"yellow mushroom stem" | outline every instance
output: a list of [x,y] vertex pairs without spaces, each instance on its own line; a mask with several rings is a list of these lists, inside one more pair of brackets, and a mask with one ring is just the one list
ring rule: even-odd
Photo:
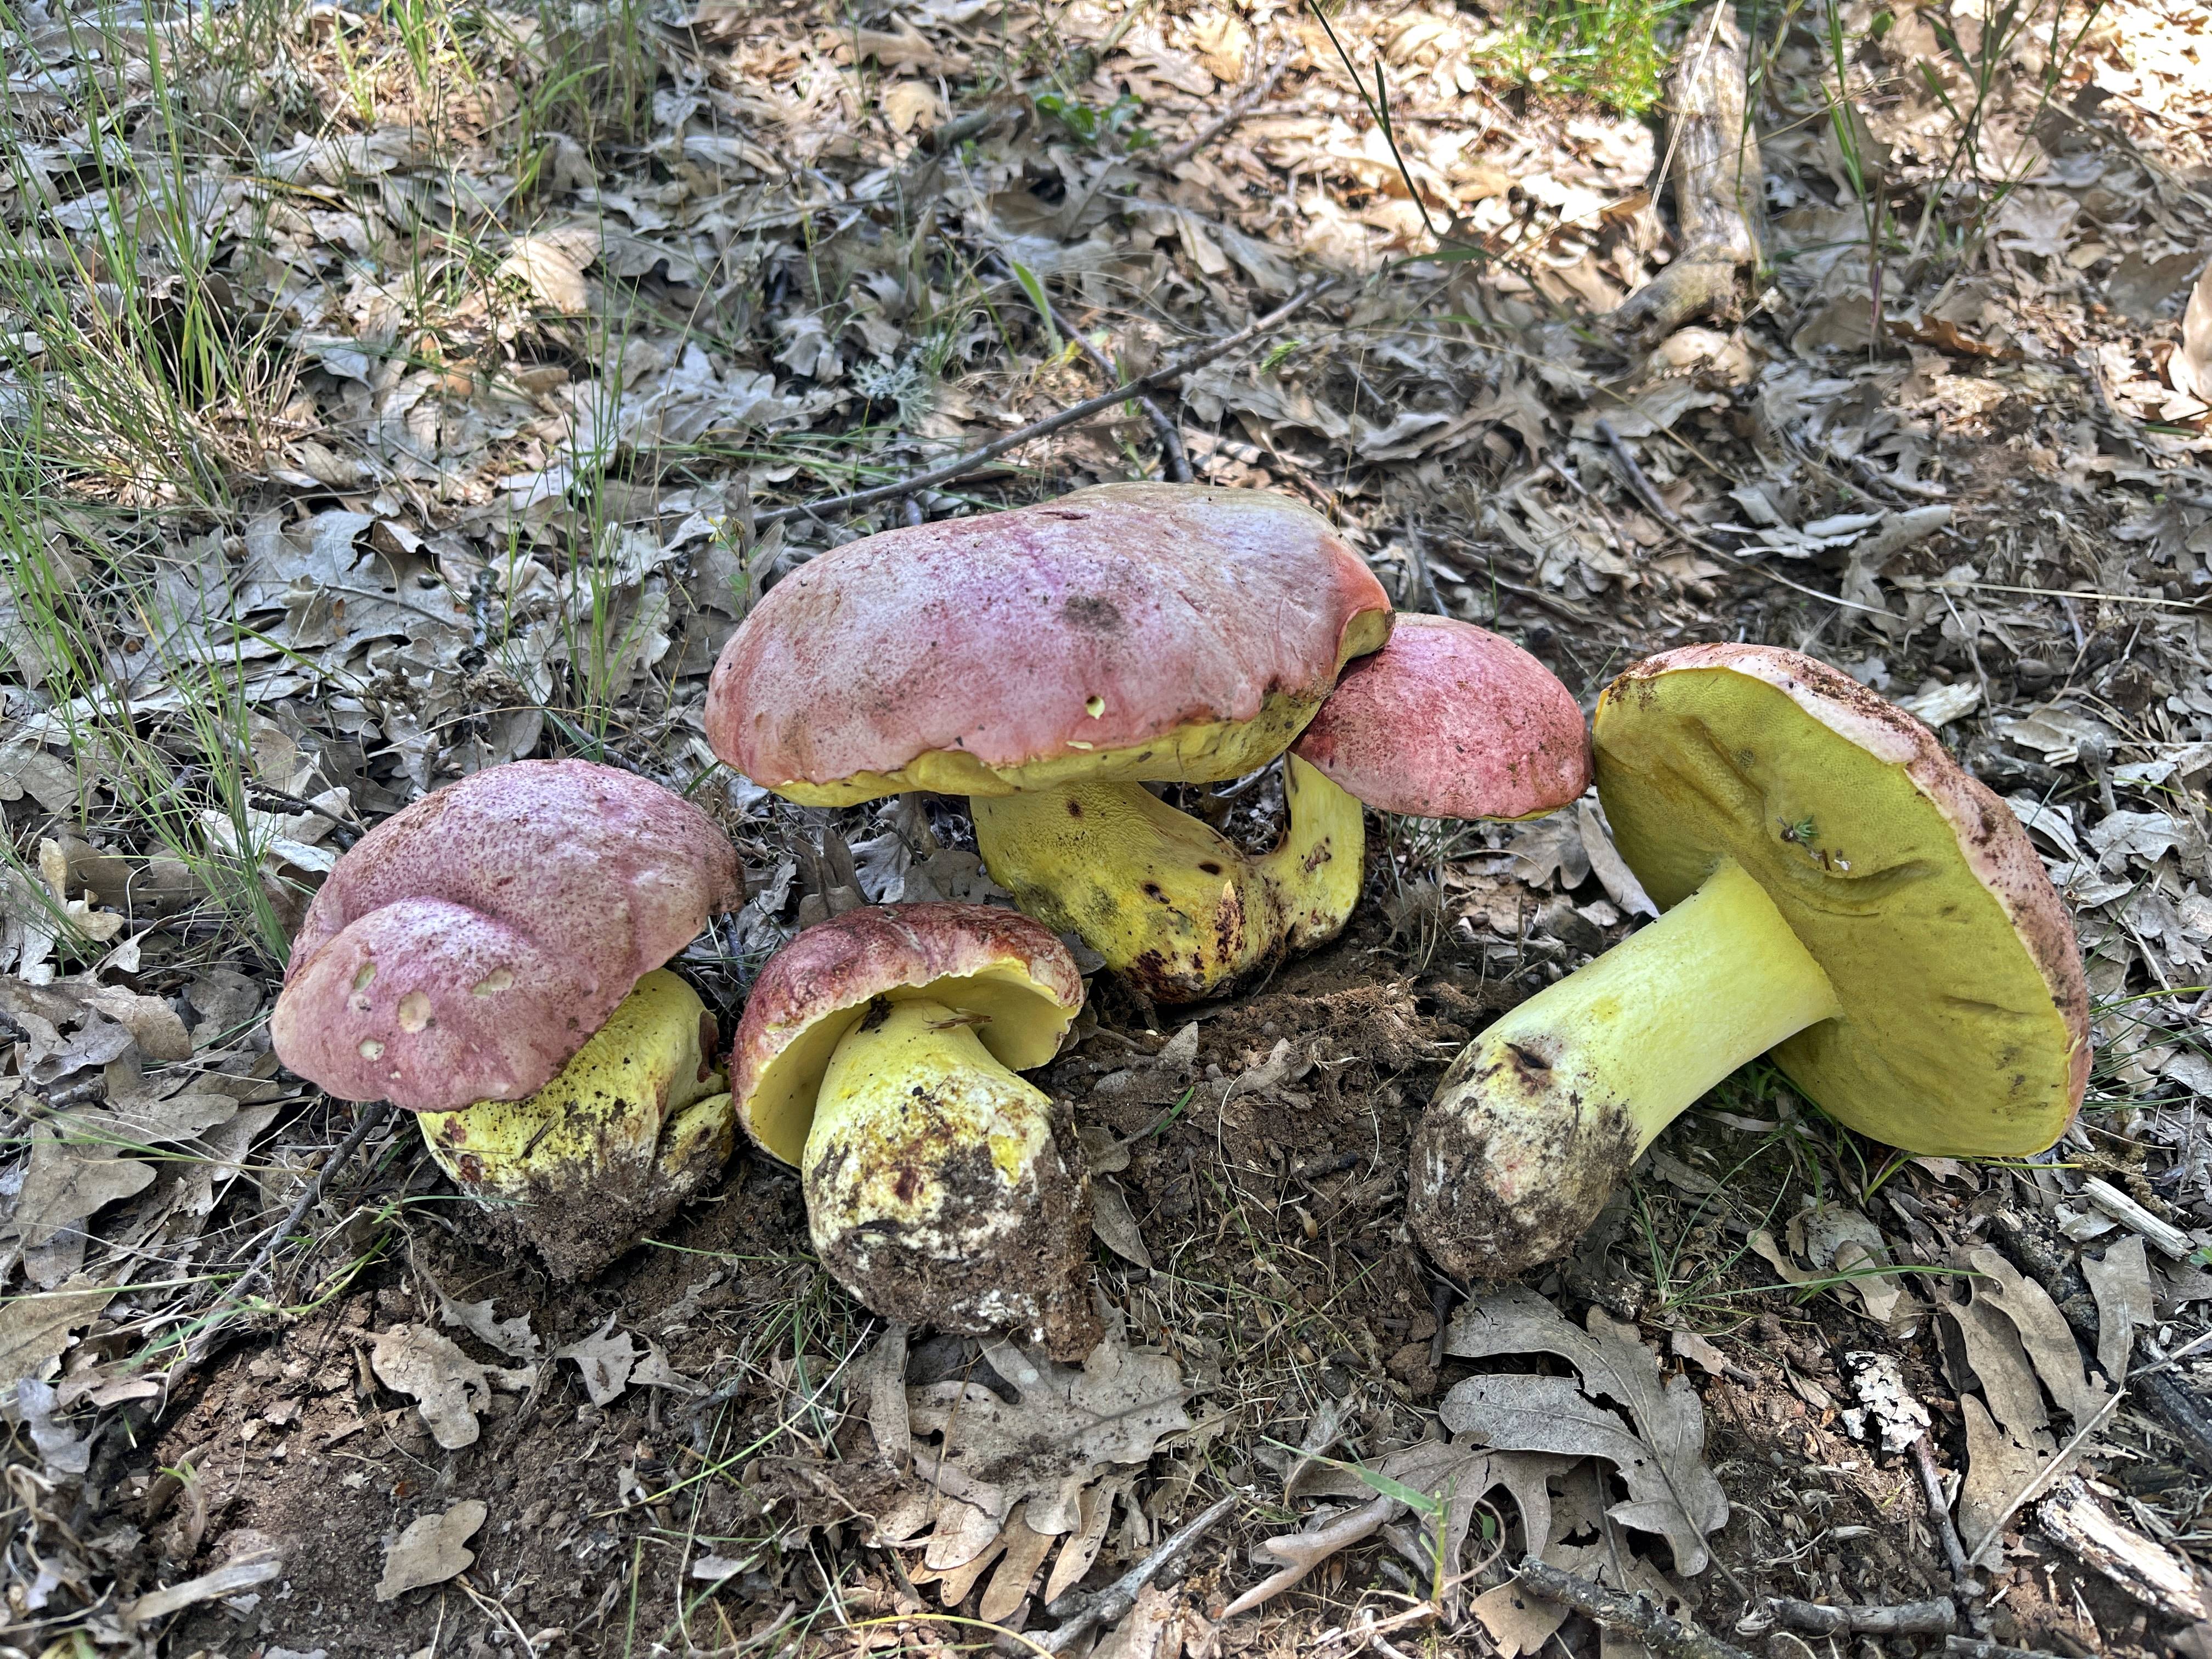
[[1090,1212],[1068,1124],[1048,1096],[1001,1065],[977,1038],[978,1017],[927,999],[878,1002],[837,1043],[823,1079],[800,1167],[811,1239],[824,1265],[879,1314],[974,1335],[1012,1329],[1065,1352],[1070,1333],[1089,1333],[1091,1320],[1084,1295]]
[[1057,930],[1074,933],[1157,1002],[1187,1002],[1223,994],[1252,971],[1340,933],[1358,899],[1363,875],[1364,834],[1361,803],[1300,758],[1285,757],[1286,829],[1276,848],[1255,859],[1206,823],[1167,805],[1137,783],[1109,782],[970,800],[982,857],[992,878],[1012,891],[1024,911]]
[[417,1115],[432,1158],[465,1192],[497,1207],[504,1224],[538,1247],[562,1277],[588,1273],[621,1252],[725,1167],[735,1149],[736,1121],[732,1098],[715,1057],[715,1024],[695,990],[676,974],[649,972],[553,1079],[519,1101],[485,1101],[456,1111]]
[[1566,1253],[1598,1213],[1638,1157],[1678,1115],[1731,1072],[1802,1029],[1840,1012],[1834,989],[1760,884],[1733,860],[1723,860],[1691,897],[1595,960],[1507,1012],[1462,1052],[1439,1086],[1413,1139],[1410,1216],[1414,1232],[1446,1271],[1468,1277],[1502,1277]]

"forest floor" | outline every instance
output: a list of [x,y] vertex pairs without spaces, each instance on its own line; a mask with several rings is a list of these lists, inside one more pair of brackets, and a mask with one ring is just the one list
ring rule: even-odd
[[[2203,9],[2173,3],[1745,12],[1765,210],[1759,278],[1735,307],[1630,353],[1598,322],[1673,254],[1661,58],[1592,52],[1474,4],[869,4],[72,6],[0,3],[0,1398],[8,1417],[0,1653],[374,1656],[1036,1650],[1097,1591],[1226,1497],[1191,1548],[1062,1649],[1110,1656],[1613,1653],[1623,1639],[1510,1581],[1524,1552],[1775,1656],[2028,1650],[2211,1657],[2212,1304],[2212,63]],[[1153,1012],[1107,981],[1043,1085],[1072,1103],[1093,1155],[1108,1340],[1079,1371],[1012,1349],[885,1328],[814,1263],[794,1176],[757,1158],[603,1275],[571,1286],[496,1249],[401,1121],[326,1099],[277,1067],[266,1018],[306,896],[363,828],[469,770],[533,754],[605,758],[685,790],[736,838],[753,897],[678,961],[728,1028],[806,899],[991,896],[957,800],[803,811],[715,766],[700,722],[708,668],[758,592],[806,558],[872,530],[1172,471],[1178,447],[1198,482],[1286,491],[1326,512],[1405,608],[1444,611],[1520,641],[1583,700],[1650,651],[1740,638],[1809,651],[1917,714],[2023,820],[2079,924],[2100,1045],[2087,1104],[2051,1153],[2001,1164],[1901,1157],[1828,1121],[1758,1063],[1681,1118],[1571,1258],[1510,1287],[1440,1279],[1403,1226],[1408,1132],[1449,1060],[1493,1015],[1607,947],[1648,914],[1595,801],[1519,826],[1374,820],[1364,907],[1346,938],[1231,1002]],[[833,497],[908,478],[1285,311],[1238,348],[1180,375],[942,481],[846,510]],[[1584,8],[1595,37],[1698,51],[1692,12]],[[1517,1431],[1483,1405],[1517,1389],[1560,1405]],[[1211,804],[1229,829],[1263,836],[1264,789]],[[1311,1570],[1247,1612],[1229,1606],[1293,1558]]]

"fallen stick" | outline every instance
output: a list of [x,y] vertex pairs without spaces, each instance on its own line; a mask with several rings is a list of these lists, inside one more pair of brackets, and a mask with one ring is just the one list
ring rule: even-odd
[[392,1109],[389,1100],[369,1103],[360,1112],[353,1129],[320,1165],[277,1227],[241,1273],[200,1317],[200,1330],[186,1344],[183,1355],[163,1379],[163,1401],[172,1395],[178,1383],[204,1361],[228,1310],[244,1297],[262,1275],[281,1244],[324,1191],[330,1176],[346,1162]]
[[1813,1634],[1859,1633],[1886,1636],[1897,1635],[1949,1634],[1957,1629],[1957,1608],[1948,1599],[1876,1607],[1849,1607],[1815,1603],[1793,1598],[1775,1597],[1769,1601],[1778,1622],[1792,1629]]
[[1271,94],[1288,70],[1297,55],[1296,48],[1282,53],[1258,82],[1250,84],[1233,100],[1228,109],[1189,137],[1161,151],[1154,161],[1161,170],[1173,169],[1242,120]]
[[[1991,1239],[2008,1259],[2048,1291],[2071,1328],[2095,1344],[2099,1319],[2085,1279],[2062,1252],[2009,1212],[2000,1211],[1991,1217]],[[2181,1445],[2186,1455],[2203,1469],[2212,1470],[2212,1425],[2191,1393],[2170,1370],[2147,1370],[2129,1380],[2138,1401],[2149,1407]]]
[[1079,402],[939,465],[905,478],[821,501],[774,509],[757,515],[756,523],[763,528],[791,520],[850,511],[953,482],[995,459],[1036,439],[1132,399],[1138,393],[1201,368],[1283,323],[1336,283],[1333,276],[1306,284],[1279,307],[1231,334],[1123,382],[1109,392]]
[[2022,1506],[2039,1497],[2068,1473],[2092,1436],[2112,1416],[2124,1395],[2124,1389],[2116,1389],[2097,1412],[2080,1427],[2057,1455],[2042,1467],[1998,1514],[1983,1539],[1976,1545],[1969,1559],[1970,1564],[1979,1563],[1992,1544],[1999,1540],[2005,1526]]
[[1664,526],[1692,548],[1724,560],[1763,579],[1832,605],[1874,615],[1894,616],[1884,610],[1810,587],[1774,573],[1746,556],[1706,542],[1663,500],[1609,421],[1601,416],[1595,423],[1595,434],[1606,444],[1619,471],[1641,502],[1661,520]]
[[1405,1505],[1394,1497],[1382,1495],[1311,1531],[1284,1534],[1265,1540],[1258,1548],[1279,1565],[1279,1570],[1231,1601],[1220,1615],[1224,1622],[1254,1608],[1299,1583],[1326,1560],[1370,1536],[1403,1511]]
[[1944,1650],[1946,1659],[2059,1659],[2059,1656],[2045,1651],[2006,1645],[1987,1638],[1976,1638],[1953,1635],[1947,1638]]
[[1605,1628],[1632,1635],[1663,1659],[1751,1659],[1744,1650],[1666,1613],[1644,1597],[1614,1590],[1553,1567],[1532,1554],[1525,1557],[1516,1571],[1520,1580],[1535,1593],[1578,1611]]
[[1669,81],[1669,158],[1680,158],[1672,177],[1680,250],[1672,263],[1604,319],[1611,332],[1654,343],[1697,316],[1728,313],[1735,301],[1738,271],[1758,262],[1760,248],[1753,224],[1761,184],[1760,153],[1747,111],[1747,50],[1731,5],[1717,3],[1685,33],[1686,47]]
[[[1186,483],[1192,482],[1192,472],[1178,425],[1149,394],[1139,393],[1133,399],[1151,424],[1161,445],[1163,465],[1170,482]],[[1053,326],[1071,338],[1089,362],[1103,374],[1109,377],[1119,372],[1111,360],[1038,289],[1037,298],[1042,300]]]
[[1234,1508],[1239,1498],[1232,1492],[1216,1500],[1084,1607],[1038,1640],[1036,1645],[1049,1653],[1063,1653],[1078,1644],[1095,1629],[1109,1628],[1133,1609],[1139,1592]]
[[1929,1512],[1939,1533],[1957,1589],[1973,1594],[1972,1561],[1966,1553],[1943,1491],[1941,1474],[1935,1462],[1929,1435],[1923,1431],[1911,1444]]

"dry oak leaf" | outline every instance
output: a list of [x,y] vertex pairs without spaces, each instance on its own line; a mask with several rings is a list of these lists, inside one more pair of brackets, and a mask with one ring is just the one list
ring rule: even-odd
[[452,1340],[426,1326],[398,1325],[377,1336],[370,1359],[376,1376],[389,1388],[417,1397],[419,1413],[441,1449],[457,1449],[474,1443],[480,1435],[477,1415],[489,1398],[488,1368],[468,1357]]
[[[1600,1455],[1619,1465],[1632,1497],[1607,1511],[1616,1522],[1667,1537],[1683,1575],[1700,1572],[1709,1560],[1703,1539],[1725,1524],[1730,1510],[1724,1491],[1703,1461],[1705,1431],[1701,1404],[1686,1376],[1662,1380],[1656,1358],[1628,1324],[1616,1322],[1593,1307],[1587,1331],[1577,1329],[1550,1304],[1525,1287],[1514,1286],[1463,1304],[1448,1327],[1444,1352],[1464,1358],[1543,1352],[1563,1357],[1582,1375],[1587,1395],[1565,1378],[1518,1376],[1472,1377],[1455,1387],[1441,1403],[1440,1416],[1454,1434],[1469,1433],[1498,1449]],[[1609,1398],[1626,1410],[1635,1431],[1589,1396]]]
[[447,1581],[467,1571],[477,1558],[465,1543],[483,1525],[489,1511],[483,1501],[466,1499],[440,1515],[421,1516],[410,1524],[387,1549],[383,1571],[374,1593],[380,1601],[391,1601],[409,1590]]
[[1133,1349],[1116,1318],[1080,1367],[1066,1367],[1002,1342],[985,1346],[990,1365],[1018,1395],[1012,1403],[981,1382],[949,1381],[908,1389],[908,1414],[913,1436],[939,1441],[936,1449],[917,1449],[915,1462],[944,1493],[988,1520],[987,1543],[1017,1504],[1024,1504],[1026,1524],[1036,1532],[1054,1534],[1073,1531],[1080,1521],[1082,1491],[1115,1466],[1146,1463],[1162,1437],[1192,1427],[1182,1404],[1186,1390],[1176,1360],[1164,1353]]

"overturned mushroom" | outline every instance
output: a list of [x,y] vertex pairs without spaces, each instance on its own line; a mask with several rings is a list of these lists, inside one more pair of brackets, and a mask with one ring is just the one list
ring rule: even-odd
[[1309,768],[1290,767],[1290,825],[1282,848],[1257,860],[1144,788],[1146,782],[1207,783],[1245,775],[1280,755],[1331,691],[1345,663],[1382,645],[1390,629],[1388,597],[1362,561],[1309,508],[1268,493],[1167,485],[1106,485],[1040,506],[881,533],[812,560],[773,588],[726,647],[710,685],[706,727],[716,754],[754,780],[800,803],[842,805],[909,788],[969,794],[986,865],[1031,914],[1079,935],[1149,994],[1167,1001],[1212,994],[1279,955],[1307,890],[1358,879],[1358,808]]
[[1621,854],[1665,913],[1659,921],[1504,1016],[1463,1052],[1439,1087],[1414,1138],[1410,1194],[1413,1230],[1446,1270],[1471,1277],[1506,1275],[1566,1252],[1647,1146],[1676,1115],[1732,1070],[1764,1053],[1823,1111],[1869,1136],[1916,1154],[1996,1157],[2040,1152],[2063,1133],[2083,1097],[2090,1055],[2085,982],[2071,924],[2024,832],[2004,804],[1954,764],[1927,728],[1834,670],[1792,651],[1753,645],[1684,647],[1632,666],[1602,694],[1594,724],[1598,786]]
[[800,1170],[812,1240],[825,1266],[875,1312],[967,1334],[1010,1331],[1066,1358],[1081,1358],[1098,1339],[1088,1286],[1089,1198],[1084,1162],[1065,1109],[1017,1074],[1049,1061],[1084,1000],[1081,980],[1066,947],[1033,921],[979,904],[933,903],[854,909],[804,931],[766,964],[750,996],[732,1059],[738,1121],[763,1151]]
[[656,969],[743,895],[734,848],[703,811],[636,775],[580,761],[521,761],[483,770],[424,798],[376,827],[340,860],[309,907],[270,1024],[277,1056],[294,1071],[341,1099],[385,1099],[420,1115],[433,1155],[465,1189],[486,1200],[495,1227],[536,1244],[557,1274],[572,1277],[602,1266],[720,1170],[734,1146],[733,1113],[715,1073],[714,1021],[688,985]]

